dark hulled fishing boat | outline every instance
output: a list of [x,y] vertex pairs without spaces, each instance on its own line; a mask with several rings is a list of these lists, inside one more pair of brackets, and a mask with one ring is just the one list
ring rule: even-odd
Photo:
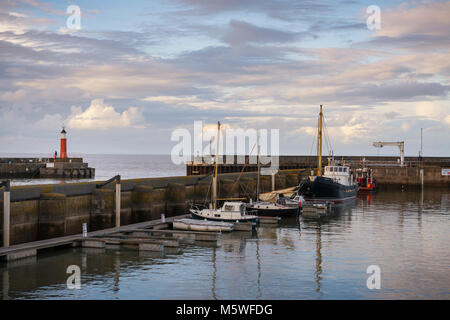
[[332,165],[326,166],[324,174],[322,176],[322,125],[323,119],[322,106],[320,106],[320,110],[318,126],[317,171],[317,176],[310,176],[302,180],[296,192],[304,197],[306,201],[325,201],[340,202],[355,199],[358,191],[358,185],[353,181],[353,177],[348,166],[334,165],[334,161],[332,161]]
[[[304,199],[308,201],[312,200],[317,201],[325,201],[340,202],[354,199],[356,197],[358,190],[358,186],[355,184],[345,184],[338,182],[334,179],[330,177],[324,176],[310,176],[302,181],[298,189],[298,193],[303,195]],[[348,169],[348,167],[340,167],[336,166],[331,168],[336,168]]]

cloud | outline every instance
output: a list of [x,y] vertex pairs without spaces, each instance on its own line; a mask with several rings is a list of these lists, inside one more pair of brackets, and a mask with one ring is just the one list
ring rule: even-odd
[[229,27],[222,39],[227,43],[234,46],[240,46],[249,43],[274,43],[293,42],[299,39],[302,34],[300,33],[288,32],[269,28],[261,27],[242,21],[233,20],[229,22]]
[[44,130],[50,130],[55,131],[56,128],[58,128],[63,125],[63,119],[61,115],[59,114],[46,114],[43,118],[36,123],[37,127]]
[[444,48],[448,50],[448,44],[450,40],[450,19],[448,18],[450,10],[450,1],[416,1],[409,3],[403,3],[398,6],[399,7],[383,10],[381,16],[381,28],[376,33],[376,37],[371,41],[372,45],[393,47],[414,48],[417,50],[435,50]]
[[399,37],[407,35],[426,35],[435,36],[448,35],[450,28],[450,21],[449,17],[450,9],[450,2],[419,1],[413,4],[403,3],[394,9],[387,9],[382,12],[382,22],[381,29],[377,32],[377,36]]
[[221,0],[172,0],[172,2],[180,4],[184,6],[184,10],[180,10],[176,13],[195,16],[202,15],[217,15],[225,13],[240,12],[262,13],[272,18],[287,21],[291,21],[302,17],[302,19],[306,19],[317,14],[324,14],[328,13],[333,9],[330,5],[314,0],[304,0],[294,2],[290,0],[279,0],[275,1],[269,0],[249,0],[245,1],[239,0],[229,0],[225,1]]
[[72,107],[72,112],[67,121],[68,127],[76,129],[99,130],[104,130],[116,128],[142,128],[146,127],[142,123],[143,117],[141,108],[131,107],[121,113],[116,111],[113,106],[105,104],[103,99],[97,99],[92,101],[89,107],[84,111],[79,107]]

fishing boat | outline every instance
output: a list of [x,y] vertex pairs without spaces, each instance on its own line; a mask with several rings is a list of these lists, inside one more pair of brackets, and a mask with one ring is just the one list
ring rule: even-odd
[[322,201],[341,202],[355,199],[358,191],[358,184],[353,181],[353,176],[349,167],[341,164],[336,165],[334,159],[331,160],[331,165],[325,166],[325,171],[322,176],[322,129],[323,117],[322,106],[321,104],[318,125],[317,172],[317,176],[310,176],[302,180],[297,190],[297,194],[302,195],[306,201]]
[[372,169],[368,168],[359,168],[357,169],[356,170],[356,180],[358,184],[360,193],[361,192],[374,191],[376,190],[376,180],[377,179],[373,178],[373,174]]
[[177,219],[173,221],[173,228],[180,230],[196,231],[217,232],[230,232],[234,230],[234,225],[231,223],[211,221],[200,220],[196,219],[190,219],[184,218],[186,219]]
[[193,206],[190,210],[193,219],[197,219],[213,221],[234,222],[256,222],[259,218],[254,215],[248,214],[245,204],[241,201],[226,201],[221,208],[217,208],[217,187],[218,165],[218,155],[220,136],[220,122],[218,122],[217,141],[215,163],[215,170],[213,180],[213,187],[212,202],[209,208],[205,208],[201,209],[195,206]]

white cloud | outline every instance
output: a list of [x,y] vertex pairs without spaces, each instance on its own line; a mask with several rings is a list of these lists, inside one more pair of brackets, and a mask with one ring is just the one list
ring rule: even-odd
[[72,107],[72,112],[67,121],[69,128],[95,130],[105,130],[113,128],[142,128],[146,127],[142,123],[143,118],[142,109],[135,107],[131,107],[121,113],[116,111],[113,106],[105,104],[103,99],[96,99],[91,101],[90,105],[84,112],[81,107]]
[[56,128],[59,128],[63,123],[63,119],[61,115],[59,114],[55,114],[49,115],[51,114],[46,114],[43,118],[36,123],[37,127],[41,129],[46,129],[54,131],[56,126]]
[[450,111],[450,107],[448,101],[421,101],[416,104],[415,111],[416,115],[425,118],[440,121],[446,118]]

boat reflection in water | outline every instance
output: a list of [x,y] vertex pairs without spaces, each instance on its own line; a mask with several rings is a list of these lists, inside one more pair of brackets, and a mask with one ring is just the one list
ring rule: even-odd
[[[303,222],[307,228],[315,230],[315,264],[314,275],[316,286],[315,291],[319,294],[319,298],[323,296],[323,292],[321,292],[323,268],[322,243],[322,232],[328,233],[335,228],[334,221],[338,222],[342,226],[346,225],[341,222],[346,220],[351,221],[352,214],[352,210],[356,208],[356,199],[351,201],[332,204],[329,209],[326,215],[320,216],[320,218],[302,217]],[[343,229],[338,232],[343,233]]]

